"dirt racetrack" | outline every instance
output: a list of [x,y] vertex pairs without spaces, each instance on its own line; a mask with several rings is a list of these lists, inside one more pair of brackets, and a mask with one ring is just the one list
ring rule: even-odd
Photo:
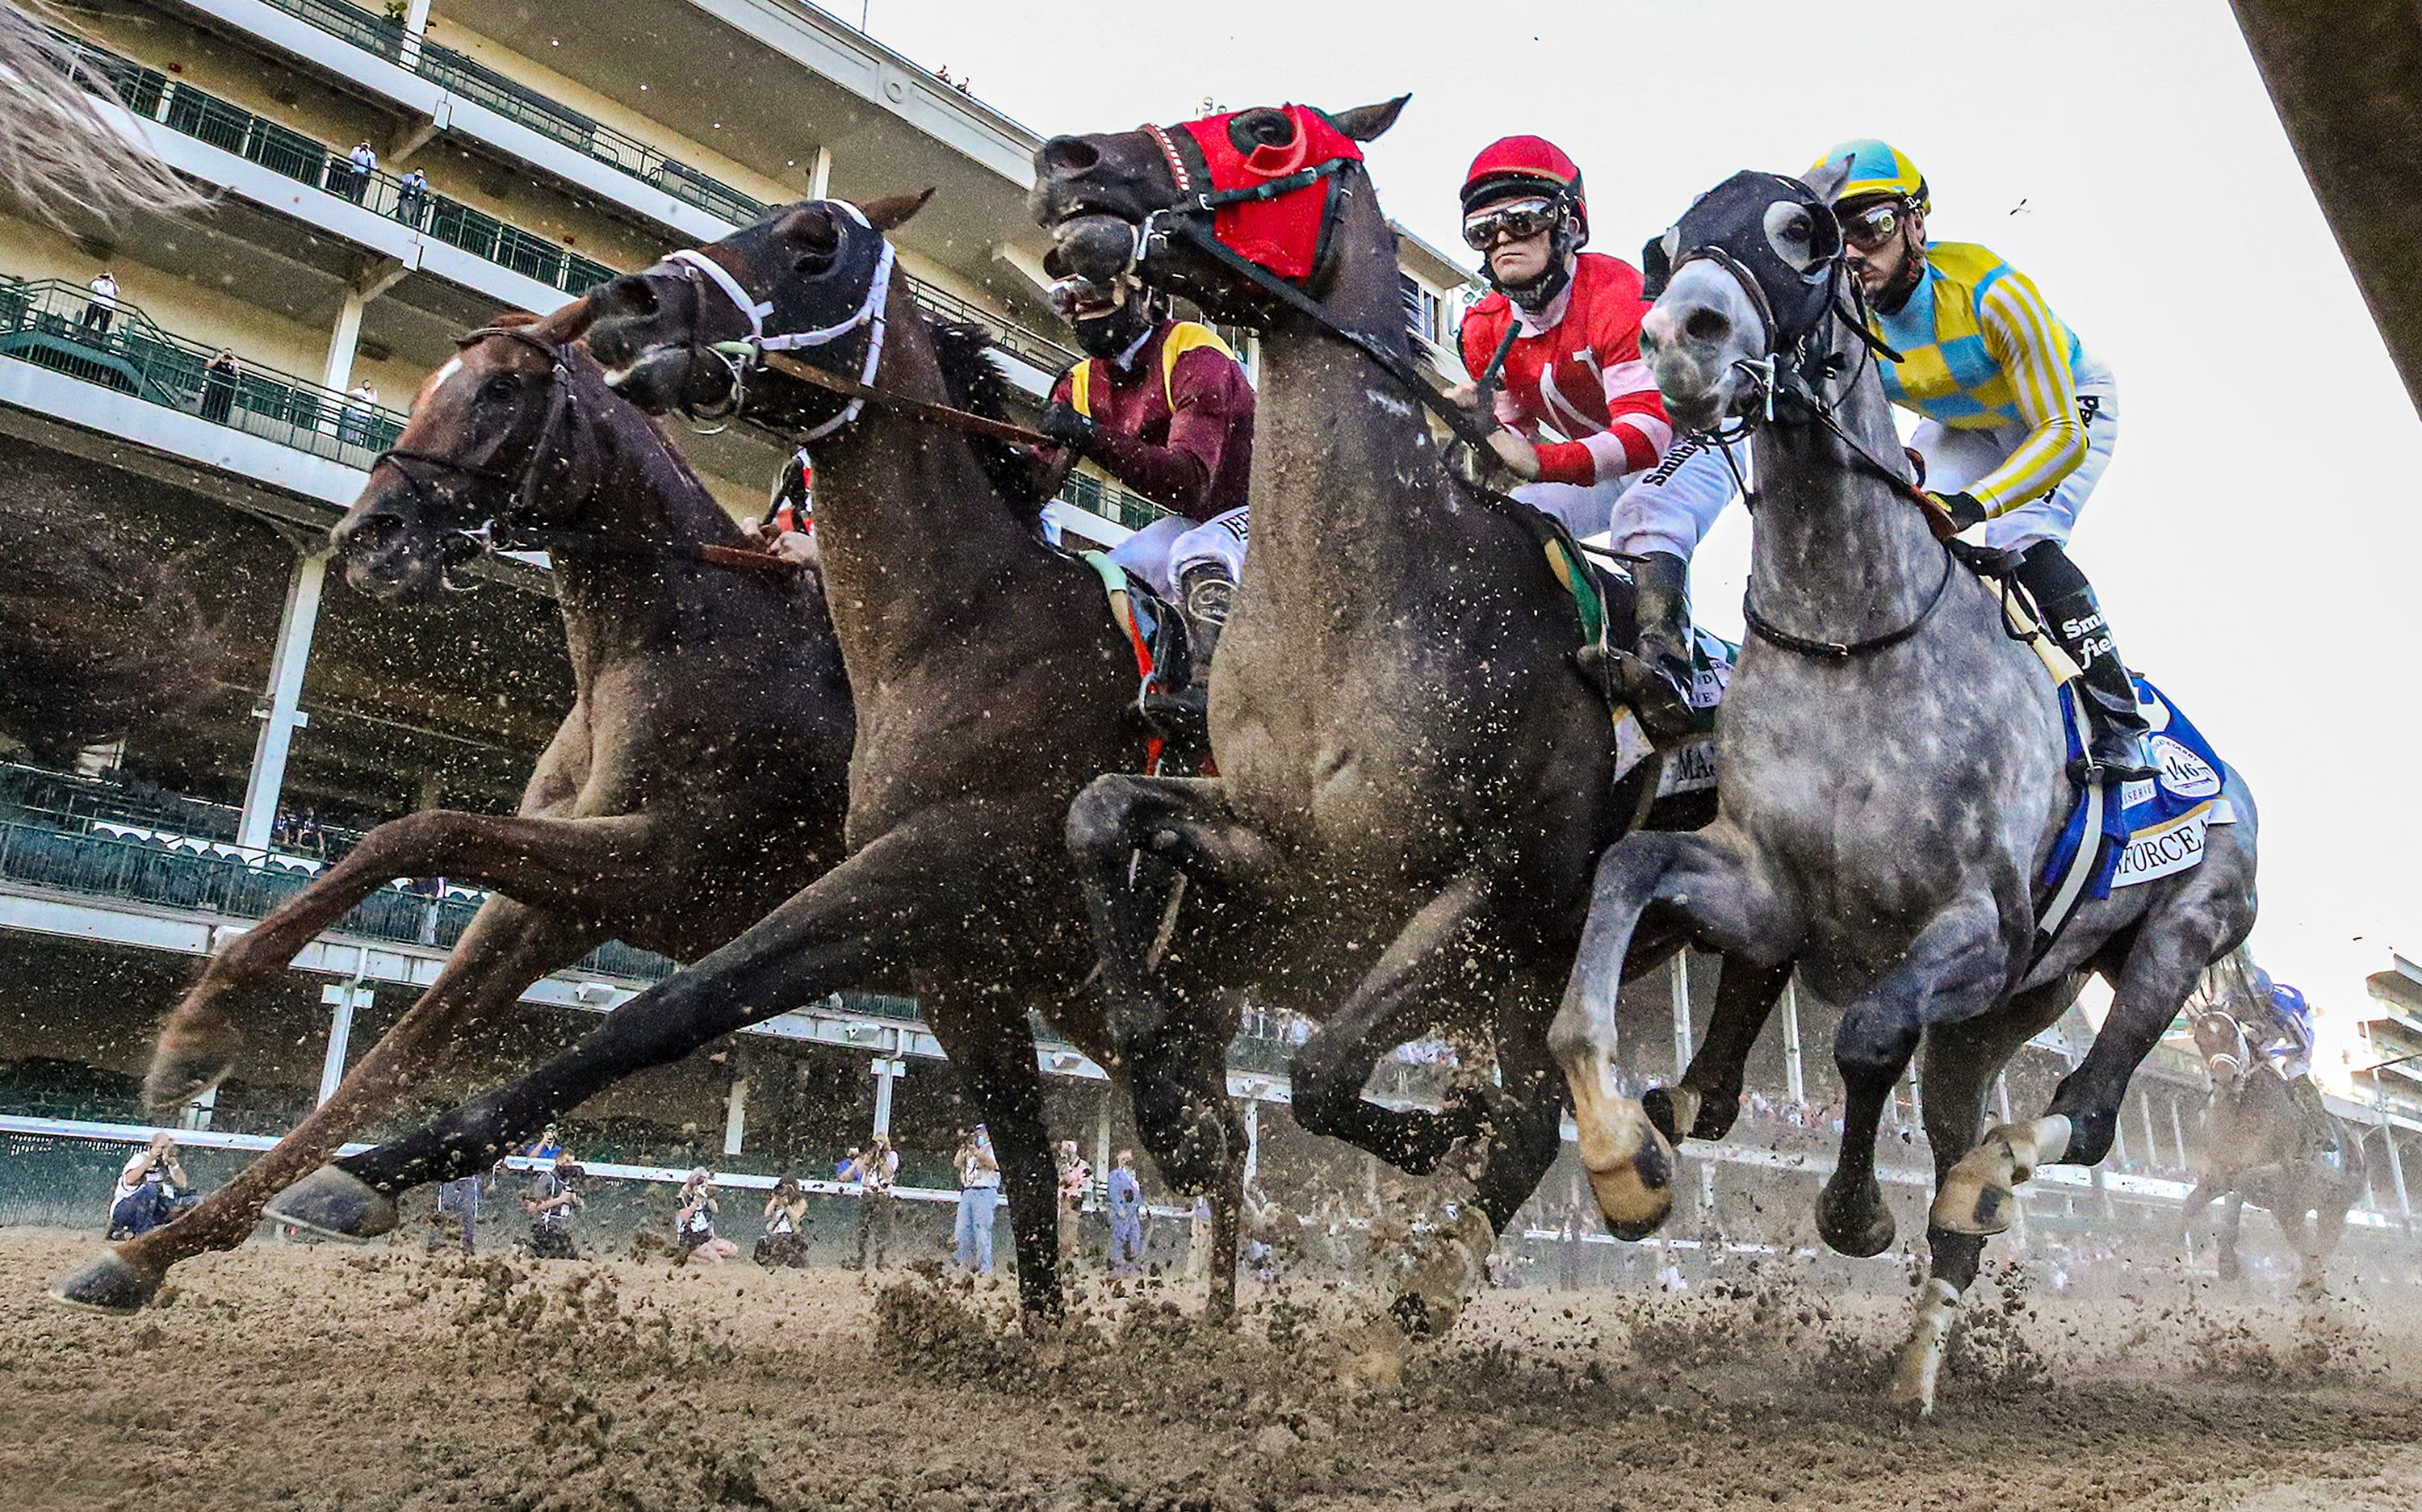
[[2153,1275],[2099,1299],[1984,1286],[1934,1421],[1908,1422],[1880,1403],[1881,1362],[1902,1321],[1897,1299],[1829,1297],[1775,1268],[1672,1296],[1527,1289],[1487,1293],[1444,1342],[1412,1350],[1397,1381],[1339,1383],[1338,1362],[1357,1355],[1356,1299],[1319,1284],[1249,1292],[1241,1333],[1206,1331],[1176,1289],[1087,1299],[1077,1321],[1049,1338],[1013,1333],[1007,1293],[909,1281],[877,1293],[846,1272],[763,1272],[746,1263],[680,1271],[657,1262],[426,1259],[409,1250],[258,1243],[182,1269],[165,1308],[129,1320],[70,1313],[41,1296],[42,1283],[93,1241],[57,1230],[0,1229],[0,1508],[1406,1508],[2055,1507],[2410,1509],[2422,1500],[2422,1366],[2412,1346],[2422,1313],[2410,1287],[2312,1304]]

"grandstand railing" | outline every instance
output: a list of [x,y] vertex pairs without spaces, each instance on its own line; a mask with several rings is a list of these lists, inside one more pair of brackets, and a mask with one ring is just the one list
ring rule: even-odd
[[340,463],[364,468],[401,433],[406,416],[288,373],[244,362],[239,374],[222,377],[207,370],[218,348],[169,333],[122,295],[104,310],[86,288],[57,279],[25,280],[0,276],[0,354]]
[[432,190],[410,191],[401,177],[384,170],[357,171],[347,153],[80,39],[66,38],[85,75],[84,83],[96,93],[108,89],[134,113],[260,165],[288,179],[321,189],[485,260],[574,295],[619,276],[617,270]]

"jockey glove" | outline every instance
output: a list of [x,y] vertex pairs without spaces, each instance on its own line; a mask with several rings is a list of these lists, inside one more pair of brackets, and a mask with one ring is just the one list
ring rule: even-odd
[[1928,492],[1927,496],[1942,509],[1961,532],[1985,523],[1989,516],[1984,504],[1971,495],[1963,492],[1941,493]]
[[1055,402],[1045,408],[1037,420],[1035,429],[1051,439],[1055,444],[1081,457],[1089,455],[1094,443],[1096,427],[1089,417],[1065,402]]

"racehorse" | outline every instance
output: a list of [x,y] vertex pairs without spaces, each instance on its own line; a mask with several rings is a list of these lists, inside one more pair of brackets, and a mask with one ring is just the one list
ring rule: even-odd
[[2180,1230],[2189,1232],[2196,1216],[2215,1198],[2225,1200],[2217,1268],[2224,1280],[2240,1274],[2238,1247],[2242,1207],[2247,1202],[2269,1210],[2304,1261],[2303,1284],[2313,1288],[2323,1284],[2328,1258],[2343,1235],[2347,1212],[2367,1190],[2367,1165],[2362,1142],[2343,1122],[2332,1116],[2325,1139],[2294,1108],[2288,1084],[2263,1065],[2242,1016],[2258,1011],[2252,962],[2241,948],[2206,973],[2202,1004],[2189,1003],[2190,1029],[2212,1088],[2203,1119],[2203,1144],[2196,1165],[2196,1185],[2184,1203]]
[[[2007,627],[2001,590],[1955,560],[1909,480],[1861,313],[1853,308],[1830,199],[1848,173],[1848,159],[1801,180],[1743,172],[1701,197],[1647,257],[1657,302],[1643,323],[1643,348],[1677,428],[1746,434],[1754,491],[1750,631],[1719,722],[1719,816],[1697,834],[1633,833],[1600,861],[1588,930],[1552,1039],[1574,1095],[1582,1157],[1602,1211],[1623,1232],[1660,1222],[1672,1205],[1670,1138],[1708,1132],[1706,1102],[1733,1086],[1757,1029],[1718,1005],[1706,1046],[1664,1098],[1668,1127],[1615,1087],[1615,1005],[1626,947],[1642,923],[1680,925],[1694,944],[1766,969],[1797,969],[1817,998],[1843,1007],[1833,1052],[1848,1094],[1842,1149],[1817,1205],[1818,1230],[1836,1251],[1872,1256],[1894,1236],[1873,1165],[1879,1114],[1912,1056],[1923,1047],[1923,1112],[1938,1174],[1927,1236],[1933,1265],[1895,1382],[1899,1398],[1930,1411],[1944,1342],[1987,1236],[2010,1222],[2016,1186],[2044,1161],[2091,1165],[2110,1149],[2129,1079],[2210,963],[2240,944],[2255,920],[2255,808],[2236,773],[2218,779],[2236,822],[2210,824],[2198,866],[2095,897],[2087,887],[2049,941],[2038,938],[2037,888],[2075,802],[2055,684],[2035,652]],[[1977,1135],[1987,1092],[2013,1050],[2065,1011],[2090,970],[2111,981],[2116,999],[2084,1062],[2060,1083],[2042,1116]]]
[[574,675],[574,704],[535,767],[514,817],[428,810],[380,825],[306,889],[210,961],[165,1025],[146,1089],[154,1109],[176,1108],[221,1079],[238,1053],[240,995],[283,977],[296,952],[392,877],[435,875],[493,890],[430,986],[322,1106],[237,1177],[176,1221],[109,1251],[53,1287],[66,1300],[116,1310],[142,1305],[172,1263],[248,1236],[266,1199],[388,1110],[435,1069],[466,1025],[504,1016],[529,983],[615,937],[684,960],[704,955],[838,858],[854,717],[822,584],[754,552],[654,424],[605,386],[603,370],[577,343],[589,308],[577,302],[543,321],[506,316],[462,339],[459,353],[422,386],[409,424],[332,535],[353,586],[385,600],[423,600],[443,591],[448,568],[497,537],[548,550]]
[[[925,417],[934,407],[999,417],[1010,391],[975,328],[929,324],[892,269],[888,232],[923,203],[916,195],[855,206],[823,200],[780,209],[702,251],[683,254],[593,291],[589,341],[623,396],[655,411],[729,406],[816,438],[816,535],[836,630],[857,703],[844,859],[731,943],[627,1003],[562,1056],[411,1136],[322,1168],[275,1206],[341,1233],[388,1221],[394,1191],[471,1171],[617,1079],[848,986],[913,987],[961,1085],[983,1111],[1010,1202],[1022,1304],[1040,1315],[1059,1312],[1055,1191],[1030,1004],[1100,1063],[1111,1063],[1090,992],[1081,906],[1062,838],[1068,801],[1093,776],[1143,760],[1145,736],[1125,712],[1137,698],[1138,662],[1093,567],[1044,543],[1039,511],[1048,493],[1025,449],[939,429]],[[749,370],[747,385],[713,342],[808,330],[827,338],[794,350],[835,380],[875,385],[883,402],[847,401],[776,372]],[[1225,1077],[1215,1052],[1201,1074]]]
[[[1035,153],[1030,212],[1055,236],[1046,271],[1099,284],[1138,276],[1262,334],[1250,560],[1208,685],[1214,778],[1106,776],[1084,792],[1068,821],[1105,966],[1110,1028],[1134,1079],[1140,1128],[1163,1170],[1200,1179],[1242,1141],[1226,1102],[1199,1103],[1160,1075],[1163,1039],[1193,1032],[1237,988],[1324,1022],[1291,1065],[1295,1119],[1420,1174],[1454,1153],[1477,1184],[1443,1272],[1397,1299],[1397,1316],[1418,1331],[1479,1282],[1481,1263],[1558,1151],[1561,1097],[1544,1037],[1583,921],[1593,858],[1642,810],[1659,764],[1617,773],[1608,699],[1574,661],[1581,637],[1537,512],[1452,477],[1421,409],[1437,397],[1413,367],[1402,312],[1395,238],[1360,157],[1399,115],[1402,100],[1341,111],[1258,107],[1173,127],[1050,138]],[[1496,1085],[1456,1093],[1442,1111],[1390,1110],[1362,1096],[1376,1058],[1397,1044],[1439,1031],[1495,1050]],[[1235,917],[1206,989],[1189,991],[1162,938],[1170,920],[1209,910]],[[1259,194],[1294,221],[1278,244],[1223,242],[1224,204]],[[1726,993],[1770,998],[1782,976],[1735,972]],[[1628,644],[1629,585],[1610,588],[1615,644]],[[1251,182],[1217,201],[1235,164]],[[1644,939],[1647,961],[1671,952]]]

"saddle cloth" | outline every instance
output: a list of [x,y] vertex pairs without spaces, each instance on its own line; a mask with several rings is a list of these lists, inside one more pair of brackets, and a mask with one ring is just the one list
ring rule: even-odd
[[[2115,889],[2139,885],[2192,869],[2202,858],[2208,827],[2235,822],[2234,805],[2223,793],[2228,769],[2193,723],[2146,679],[2131,672],[2140,708],[2152,731],[2147,742],[2158,776],[2120,785],[2115,803],[2107,787],[2081,793],[2038,881],[2049,891],[2039,909],[2039,940],[2048,941],[2080,900],[2107,898]],[[2068,756],[2072,762],[2084,754],[2084,739],[2074,684],[2064,684],[2059,691]]]
[[[1738,656],[1739,647],[1694,625],[1692,629],[1692,675],[1689,697],[1694,733],[1666,749],[1656,797],[1659,801],[1687,795],[1711,793],[1717,785],[1714,732],[1716,714]],[[1608,606],[1611,587],[1619,577],[1617,571],[1576,549],[1560,531],[1547,538],[1548,561],[1559,583],[1571,594],[1583,643],[1606,650],[1618,635],[1624,646],[1629,645],[1628,626],[1614,626]],[[1616,759],[1612,780],[1621,781],[1642,761],[1659,753],[1633,710],[1619,704],[1612,711]],[[1652,808],[1650,824],[1659,825],[1659,817]]]

